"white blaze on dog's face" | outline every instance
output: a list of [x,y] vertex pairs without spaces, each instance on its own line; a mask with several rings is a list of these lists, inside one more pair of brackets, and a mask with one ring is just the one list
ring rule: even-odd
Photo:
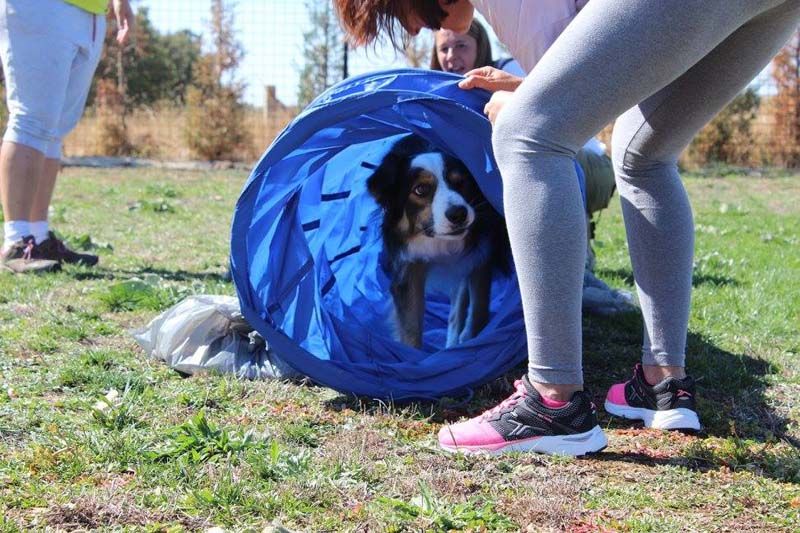
[[467,231],[475,220],[476,212],[462,193],[468,191],[472,187],[464,187],[465,181],[471,179],[461,165],[454,160],[439,153],[424,153],[413,157],[410,166],[411,189],[408,198],[405,223],[411,236],[408,245],[408,251],[413,256],[422,258],[458,253],[463,246]]

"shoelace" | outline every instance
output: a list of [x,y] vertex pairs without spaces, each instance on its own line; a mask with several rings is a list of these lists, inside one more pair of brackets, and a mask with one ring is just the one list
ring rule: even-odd
[[491,415],[496,413],[506,408],[515,406],[517,403],[527,395],[527,391],[522,380],[514,381],[515,392],[513,393],[506,399],[496,406],[484,412],[481,416],[482,419],[486,419]]
[[35,246],[35,242],[34,239],[30,239],[24,242],[25,246],[23,253],[23,260],[30,261],[32,258],[32,253]]

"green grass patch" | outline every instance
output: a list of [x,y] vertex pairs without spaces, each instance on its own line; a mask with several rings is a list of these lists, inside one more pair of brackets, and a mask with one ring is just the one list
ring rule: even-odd
[[154,311],[162,310],[178,302],[185,292],[178,288],[154,284],[136,279],[112,284],[97,294],[97,298],[107,311],[115,312],[145,310]]
[[518,527],[507,518],[496,511],[491,503],[476,498],[464,503],[448,504],[433,493],[430,487],[423,483],[418,483],[419,493],[409,501],[394,498],[379,496],[376,501],[388,511],[392,517],[401,524],[389,525],[387,531],[400,531],[404,530],[403,524],[410,522],[418,522],[425,531],[481,530],[486,531],[513,531]]
[[262,450],[250,454],[250,462],[257,475],[263,480],[276,482],[291,478],[299,478],[307,475],[310,468],[311,453],[307,450],[302,448],[294,450],[282,447],[276,440],[272,440],[266,452]]
[[235,458],[247,449],[263,447],[263,443],[254,437],[252,429],[246,432],[231,432],[224,428],[220,428],[207,420],[205,412],[201,410],[195,416],[169,431],[165,438],[166,442],[157,450],[152,451],[149,455],[151,459],[156,461],[183,460],[195,464],[226,459],[230,460]]
[[683,453],[686,458],[698,466],[711,468],[718,467],[725,467],[735,471],[747,471],[755,474],[793,483],[800,483],[800,450],[790,444],[781,442],[770,442],[764,443],[746,439],[731,438],[727,439],[708,439],[704,441],[695,441],[686,448]]

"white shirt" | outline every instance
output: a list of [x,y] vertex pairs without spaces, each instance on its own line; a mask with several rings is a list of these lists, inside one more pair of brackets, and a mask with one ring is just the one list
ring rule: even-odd
[[488,22],[502,43],[508,48],[512,55],[521,65],[525,71],[530,72],[551,45],[577,14],[588,2],[588,0],[470,0],[474,7]]
[[[589,0],[470,0],[474,7],[488,22],[501,42],[508,48],[516,62],[510,63],[510,68],[503,67],[503,70],[522,77],[529,73],[560,34]],[[583,148],[599,155],[606,154],[605,145],[595,138],[591,138]],[[517,72],[516,67],[521,67],[524,72]]]

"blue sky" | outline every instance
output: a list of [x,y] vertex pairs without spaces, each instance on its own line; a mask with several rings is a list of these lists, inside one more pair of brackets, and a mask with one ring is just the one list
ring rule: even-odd
[[[285,103],[291,104],[296,101],[298,74],[302,64],[303,33],[309,28],[304,0],[236,0],[233,4],[235,8],[235,26],[238,32],[238,37],[245,51],[245,56],[238,72],[238,77],[247,83],[246,101],[260,106],[264,96],[264,85],[276,85],[278,98]],[[210,15],[210,0],[133,0],[134,9],[140,6],[148,7],[153,24],[160,32],[173,32],[187,28],[198,33],[205,33]],[[363,50],[350,56],[350,74],[357,74],[373,70],[406,65],[402,57],[398,57],[386,47],[367,54]]]
[[[299,73],[302,63],[303,34],[308,28],[308,19],[304,0],[228,0],[235,8],[235,26],[238,32],[238,37],[246,52],[237,76],[247,84],[246,101],[259,106],[264,100],[264,85],[275,85],[278,98],[286,104],[295,104]],[[163,32],[171,32],[186,29],[199,33],[205,33],[210,15],[210,0],[133,0],[134,8],[145,5],[150,11],[150,17],[156,28]],[[350,55],[350,75],[386,68],[405,66],[405,61],[386,46],[372,52],[358,51]],[[762,82],[770,76],[767,70],[759,78]],[[430,32],[425,32],[421,38],[431,40]]]

